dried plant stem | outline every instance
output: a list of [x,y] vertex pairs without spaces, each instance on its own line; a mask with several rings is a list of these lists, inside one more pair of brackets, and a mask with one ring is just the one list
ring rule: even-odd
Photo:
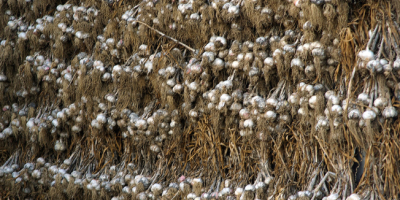
[[351,94],[351,90],[354,77],[356,71],[356,67],[354,67],[351,75],[348,87],[347,93],[346,104],[344,110],[344,115],[347,120],[347,115],[349,103],[349,101]]
[[[379,27],[378,29],[379,25],[376,25],[376,26],[367,44],[367,49],[368,51],[372,43],[373,39],[376,35],[378,31]],[[372,49],[373,51],[373,48]]]
[[147,24],[143,22],[137,20],[135,21],[144,25],[150,29],[156,32],[162,36],[167,38],[183,46],[194,53],[196,52],[196,50],[181,42],[176,39],[169,36],[156,29],[153,28]]
[[171,200],[175,199],[181,192],[180,190],[177,192],[176,193],[173,197],[172,199],[171,197]]
[[313,172],[311,176],[312,178],[310,183],[307,189],[309,191],[311,191],[315,184],[318,176],[319,168],[321,166],[318,166]]
[[331,172],[327,172],[323,178],[314,190],[314,194],[311,200],[314,200],[316,197],[317,192],[321,189],[321,186],[322,188],[326,180],[329,176],[331,176],[335,177],[336,175],[335,173]]

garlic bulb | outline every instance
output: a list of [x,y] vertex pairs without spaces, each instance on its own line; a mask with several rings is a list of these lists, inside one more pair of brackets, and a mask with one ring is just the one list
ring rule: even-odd
[[391,106],[387,106],[382,112],[382,116],[386,118],[392,118],[397,117],[398,113],[396,109],[394,108],[396,107]]
[[241,118],[242,119],[249,119],[250,115],[250,113],[248,109],[246,108],[244,108],[239,111],[239,115]]
[[306,112],[303,108],[299,108],[301,109],[298,109],[298,114],[302,116],[306,116]]
[[352,109],[348,114],[348,118],[351,119],[360,119],[361,117],[361,112],[357,109]]
[[334,95],[332,95],[327,99],[334,105],[339,105],[340,104],[340,100],[338,96]]
[[244,127],[247,128],[252,129],[256,126],[255,125],[252,119],[248,119],[244,121]]
[[66,146],[61,140],[57,140],[55,144],[54,149],[57,151],[62,151],[66,150]]
[[339,115],[342,115],[343,110],[341,106],[339,105],[333,105],[331,109],[332,113]]
[[375,59],[374,53],[371,51],[367,49],[368,50],[363,50],[358,53],[358,57],[360,57],[362,61],[366,62],[370,62],[368,61]]
[[294,58],[293,60],[292,58],[291,65],[292,69],[294,67],[296,67],[301,70],[304,70],[304,63],[298,58]]
[[275,108],[278,104],[278,100],[277,99],[272,97],[272,98],[267,99],[266,104],[268,105],[266,106],[274,107]]
[[290,95],[288,99],[289,103],[293,105],[297,105],[299,102],[299,98],[297,93],[294,93]]
[[232,62],[231,67],[234,69],[239,69],[241,65],[240,65],[239,61],[236,61],[236,60]]
[[266,119],[272,121],[276,119],[277,118],[277,114],[273,111],[267,111],[264,116],[265,116]]
[[388,104],[388,100],[386,98],[382,97],[378,97],[376,100],[375,98],[374,105],[376,107],[382,108],[387,106]]
[[361,198],[358,194],[354,193],[352,194],[345,199],[347,200],[361,200]]
[[317,96],[313,95],[315,96],[312,96],[309,100],[309,106],[314,109],[316,105],[317,101]]
[[175,84],[177,85],[173,86],[173,90],[172,88],[173,92],[180,94],[183,90],[183,86],[180,84]]
[[232,97],[227,94],[222,94],[220,97],[220,101],[223,102],[227,103],[228,105],[230,101],[231,103]]
[[190,110],[189,112],[189,116],[191,116],[193,118],[197,118],[198,116],[198,112],[194,110]]
[[213,42],[211,42],[207,44],[204,48],[204,50],[209,51],[215,52],[216,50],[216,48]]
[[223,60],[219,58],[217,58],[213,61],[212,65],[213,69],[217,70],[218,71],[222,70],[225,66],[225,64]]
[[357,98],[357,100],[365,104],[366,105],[368,105],[370,100],[369,97],[369,95],[365,93],[360,93]]
[[160,152],[161,148],[160,150],[160,147],[154,144],[152,145],[150,145],[150,150],[157,153]]
[[147,128],[147,123],[145,120],[141,119],[138,119],[140,120],[136,121],[135,126],[140,130],[146,130]]
[[362,114],[362,118],[365,120],[374,120],[376,117],[376,113],[372,110],[368,110],[366,111]]

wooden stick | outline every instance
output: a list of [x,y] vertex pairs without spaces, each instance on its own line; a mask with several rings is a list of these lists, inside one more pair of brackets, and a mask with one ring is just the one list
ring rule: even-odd
[[176,39],[169,36],[165,34],[158,30],[151,27],[147,24],[143,22],[136,20],[134,21],[144,25],[150,29],[156,32],[162,36],[167,38],[183,46],[194,53],[196,52],[196,50],[181,42]]

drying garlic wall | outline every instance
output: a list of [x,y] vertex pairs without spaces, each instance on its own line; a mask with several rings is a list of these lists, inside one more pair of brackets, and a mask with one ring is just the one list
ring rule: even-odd
[[400,28],[396,8],[386,1],[306,0],[282,0],[262,1],[258,0],[100,1],[9,1],[0,1],[0,125],[0,184],[2,197],[66,199],[80,198],[125,199],[303,199],[388,199],[398,197],[399,165],[398,109],[400,98],[399,88],[400,52],[398,48]]

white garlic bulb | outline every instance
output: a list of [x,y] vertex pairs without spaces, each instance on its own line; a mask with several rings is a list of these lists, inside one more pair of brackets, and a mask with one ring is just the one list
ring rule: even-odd
[[369,109],[365,111],[362,115],[363,119],[366,120],[374,120],[376,118],[376,114],[373,110],[369,110]]
[[173,92],[180,94],[183,90],[183,86],[181,84],[177,84],[173,87],[172,91],[173,89]]
[[299,108],[298,110],[298,114],[302,116],[306,116],[306,110],[305,112],[304,108]]
[[140,130],[146,130],[147,128],[147,124],[146,120],[142,119],[140,119],[136,121],[135,126]]
[[248,119],[244,121],[244,127],[246,128],[250,128],[251,129],[255,127],[255,125],[252,119]]
[[236,102],[232,104],[230,108],[230,110],[237,112],[239,112],[242,108],[242,104]]
[[299,104],[299,97],[297,93],[293,93],[289,96],[288,100],[290,104],[295,105]]
[[340,100],[338,96],[334,95],[331,95],[328,100],[331,102],[332,102],[333,105],[339,105],[340,104]]
[[273,111],[267,111],[264,116],[266,119],[272,121],[276,119],[277,118],[277,114]]
[[228,104],[229,104],[230,101],[231,103],[232,97],[230,95],[226,94],[222,94],[220,97],[220,101],[223,102],[224,102]]
[[240,187],[236,188],[235,193],[236,196],[241,196],[243,193],[243,188],[238,188]]
[[358,53],[358,57],[360,57],[362,61],[367,62],[371,60],[375,59],[375,57],[373,52],[367,49],[368,50],[363,50]]
[[357,109],[352,109],[348,114],[348,118],[351,119],[360,119],[361,117],[361,112]]
[[317,96],[315,95],[313,96],[309,99],[309,106],[314,109],[316,105],[317,101]]
[[267,106],[274,107],[275,108],[278,104],[278,100],[275,98],[272,97],[268,99],[267,100],[266,102]]
[[189,112],[189,116],[191,116],[193,118],[197,118],[198,116],[198,112],[195,110],[190,110]]
[[250,115],[250,113],[248,109],[246,108],[244,108],[239,111],[239,115],[241,118],[242,119],[249,119]]
[[380,108],[385,107],[388,105],[388,100],[386,98],[382,97],[377,97],[379,98],[375,99],[374,104],[375,107],[382,107]]
[[66,146],[61,140],[57,140],[55,144],[54,149],[57,151],[62,151],[66,150]]
[[343,110],[341,106],[339,105],[333,105],[331,109],[331,112],[338,115],[342,115]]
[[216,48],[213,42],[211,42],[207,44],[204,48],[205,51],[210,51],[215,52],[216,50]]
[[239,69],[240,68],[240,64],[239,61],[236,60],[232,62],[231,67],[234,69]]
[[360,93],[357,98],[357,100],[367,105],[368,105],[370,100],[369,99],[369,95],[365,93]]
[[157,153],[160,152],[161,149],[160,148],[158,145],[152,144],[154,145],[150,145],[150,150]]
[[361,200],[361,198],[358,194],[354,193],[352,194],[345,199],[347,200]]
[[213,61],[212,65],[213,69],[217,70],[218,71],[222,70],[225,66],[225,64],[223,60],[219,58],[217,58]]
[[397,117],[398,113],[396,109],[394,108],[396,107],[391,106],[387,106],[382,112],[382,116],[386,118],[392,118]]
[[304,68],[304,63],[298,58],[293,58],[291,62],[291,66],[292,68],[295,67],[299,68],[301,70],[305,69]]
[[106,118],[105,114],[101,113],[97,115],[96,119],[99,123],[104,124],[107,122],[107,118]]

